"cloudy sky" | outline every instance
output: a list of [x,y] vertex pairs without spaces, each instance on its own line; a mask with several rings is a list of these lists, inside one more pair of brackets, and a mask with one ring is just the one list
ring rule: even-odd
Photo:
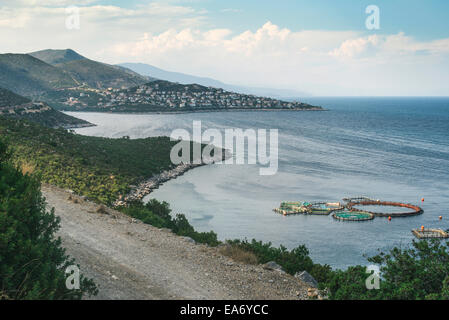
[[[119,1],[93,0],[0,0],[0,53],[17,52],[24,53],[49,48],[57,49],[70,48],[89,58],[109,63],[136,62],[148,63],[164,69],[214,78],[232,84],[292,89],[320,96],[432,95],[449,96],[449,1],[445,0],[372,0],[368,1],[358,0],[279,0],[275,1],[255,0],[174,0],[160,1],[138,0]],[[368,29],[365,22],[371,15],[365,11],[370,4],[379,7],[379,29]],[[79,29],[77,23],[76,11],[79,11]]]

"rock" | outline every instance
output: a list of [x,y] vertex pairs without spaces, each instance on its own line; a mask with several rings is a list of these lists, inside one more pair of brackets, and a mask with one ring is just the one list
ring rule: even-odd
[[285,272],[281,266],[275,262],[274,261],[270,261],[263,265],[264,269],[277,271],[281,273],[285,273]]
[[318,283],[307,271],[303,271],[295,274],[295,278],[299,279],[300,280],[308,285],[313,288],[318,288]]
[[307,294],[309,298],[317,298],[319,296],[318,291],[316,288],[309,288],[308,290],[308,294]]
[[196,241],[193,239],[187,236],[186,236],[182,237],[182,238],[191,243],[196,244]]

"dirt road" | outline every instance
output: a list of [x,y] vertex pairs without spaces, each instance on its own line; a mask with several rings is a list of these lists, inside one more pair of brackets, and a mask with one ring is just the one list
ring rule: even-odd
[[70,193],[52,186],[42,186],[42,191],[47,200],[49,208],[54,207],[56,215],[61,216],[61,229],[58,233],[67,251],[81,267],[81,272],[95,281],[99,288],[98,299],[307,299],[307,286],[291,276],[257,266],[237,263],[219,253],[219,249],[193,243],[191,240],[175,235],[168,230],[160,229],[145,224],[111,209],[105,214],[97,213],[98,205],[73,196],[77,203],[69,199]]

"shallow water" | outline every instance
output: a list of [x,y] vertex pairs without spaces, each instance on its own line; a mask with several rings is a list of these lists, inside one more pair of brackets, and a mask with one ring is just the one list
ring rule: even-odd
[[[279,169],[275,176],[260,176],[258,165],[213,165],[197,168],[174,180],[168,182],[149,196],[170,202],[174,212],[184,212],[195,228],[201,231],[215,230],[221,239],[240,238],[254,238],[293,248],[300,244],[306,244],[315,262],[326,263],[338,268],[356,264],[368,264],[363,256],[376,254],[378,249],[387,249],[397,245],[406,246],[414,239],[410,229],[422,226],[449,229],[449,210],[446,204],[449,200],[449,98],[310,98],[305,101],[320,105],[330,110],[325,112],[238,112],[161,115],[142,115],[79,113],[70,114],[94,123],[97,127],[77,129],[80,134],[114,137],[129,136],[133,138],[164,135],[169,135],[173,129],[182,128],[192,131],[192,121],[201,119],[203,129],[212,128],[279,128]],[[284,200],[339,201],[344,197],[363,195],[378,199],[420,204],[426,210],[423,215],[405,218],[397,218],[389,222],[385,217],[363,222],[343,222],[334,220],[331,216],[280,216],[271,210]],[[437,219],[442,214],[443,220]]]

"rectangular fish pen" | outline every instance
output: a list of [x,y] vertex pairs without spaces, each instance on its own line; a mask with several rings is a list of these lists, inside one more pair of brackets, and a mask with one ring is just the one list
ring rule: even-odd
[[441,229],[425,229],[421,230],[417,229],[415,229],[411,231],[418,239],[422,239],[439,238],[449,238],[449,234]]

